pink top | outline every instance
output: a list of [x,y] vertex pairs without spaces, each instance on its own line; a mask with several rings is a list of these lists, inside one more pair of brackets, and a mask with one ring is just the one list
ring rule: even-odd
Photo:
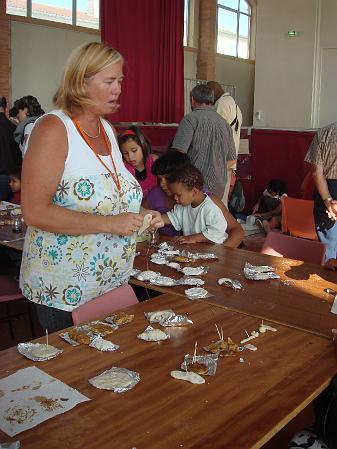
[[151,155],[149,155],[146,161],[145,167],[146,173],[146,178],[145,180],[141,180],[137,179],[136,175],[136,171],[134,166],[130,164],[125,161],[124,162],[127,169],[138,181],[142,189],[143,193],[143,199],[145,199],[150,191],[156,186],[157,186],[157,176],[153,175],[151,171],[151,168],[154,161]]

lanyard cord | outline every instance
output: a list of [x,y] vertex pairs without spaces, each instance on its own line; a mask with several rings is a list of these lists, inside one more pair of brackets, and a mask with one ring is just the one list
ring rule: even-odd
[[104,138],[105,143],[106,147],[109,152],[109,154],[112,164],[114,170],[114,174],[101,158],[100,156],[95,150],[92,146],[88,138],[81,127],[79,122],[77,119],[73,119],[73,123],[74,123],[76,128],[89,147],[93,152],[98,160],[105,168],[111,175],[116,185],[119,192],[120,194],[121,188],[117,170],[112,156],[112,148],[109,149],[109,142],[104,128],[101,122],[100,120],[99,122],[99,126]]

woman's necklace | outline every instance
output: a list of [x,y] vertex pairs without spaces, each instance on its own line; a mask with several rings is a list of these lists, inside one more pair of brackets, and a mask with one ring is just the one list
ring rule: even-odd
[[90,138],[93,139],[97,139],[100,135],[100,133],[101,129],[99,125],[98,126],[98,132],[96,136],[93,136],[88,133],[82,128],[81,128],[84,134]]
[[110,157],[111,161],[114,170],[114,174],[101,158],[100,156],[93,147],[87,136],[89,135],[85,132],[82,128],[78,120],[74,118],[73,122],[76,128],[91,150],[92,150],[96,157],[99,161],[105,168],[110,174],[115,183],[120,196],[121,194],[121,187],[117,170],[112,156],[112,152],[107,135],[101,121],[99,123],[99,133],[96,137],[99,135],[101,130],[103,135],[106,148]]

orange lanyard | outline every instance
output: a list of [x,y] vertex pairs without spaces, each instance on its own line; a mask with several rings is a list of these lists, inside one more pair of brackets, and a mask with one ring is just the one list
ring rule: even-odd
[[114,174],[101,158],[100,156],[95,150],[92,146],[88,138],[83,131],[78,120],[74,118],[73,121],[78,131],[89,147],[92,150],[96,157],[99,161],[111,175],[116,185],[119,192],[120,194],[121,188],[117,170],[112,156],[112,149],[109,149],[109,141],[104,128],[100,120],[99,122],[100,130],[103,135],[106,147],[109,152],[109,154],[112,164],[114,170]]

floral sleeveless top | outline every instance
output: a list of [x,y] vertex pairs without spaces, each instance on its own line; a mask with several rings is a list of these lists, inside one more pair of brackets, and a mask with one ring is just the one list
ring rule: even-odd
[[[78,306],[128,281],[133,264],[135,253],[135,236],[125,237],[107,233],[83,235],[67,235],[47,232],[34,227],[28,227],[24,245],[20,277],[20,286],[24,296],[31,301],[66,311],[71,311]],[[68,153],[63,174],[53,200],[54,204],[79,212],[100,215],[115,215],[125,212],[139,212],[142,196],[142,191],[137,181],[125,167],[114,135],[108,123],[102,120],[103,125],[111,144],[113,158],[118,174],[121,188],[120,193],[110,174],[99,161],[80,135],[69,117],[61,111],[52,111],[52,113],[61,119],[66,129],[68,138]],[[102,160],[113,171],[110,156],[101,156]]]

